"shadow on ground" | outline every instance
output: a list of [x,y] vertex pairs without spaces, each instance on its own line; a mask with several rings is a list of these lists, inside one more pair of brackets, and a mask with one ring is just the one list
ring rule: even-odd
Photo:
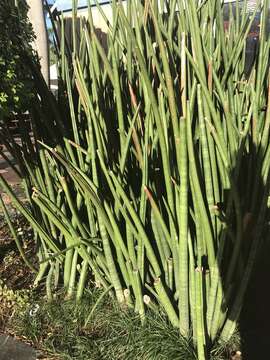
[[270,271],[269,261],[270,247],[267,243],[262,249],[252,276],[247,293],[245,298],[244,307],[242,311],[240,324],[241,329],[243,360],[265,360],[270,359],[270,351],[269,347],[270,333],[270,289],[269,285]]

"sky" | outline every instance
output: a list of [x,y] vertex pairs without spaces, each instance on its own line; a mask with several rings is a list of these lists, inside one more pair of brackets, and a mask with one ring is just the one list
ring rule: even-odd
[[[72,5],[72,0],[48,0],[49,4],[54,4],[56,1],[58,11],[66,10],[67,9],[71,9]],[[78,0],[78,6],[86,6],[88,2],[87,0]],[[248,0],[248,3],[251,8],[255,5],[257,0]],[[100,4],[105,3],[103,2],[108,2],[108,0],[98,0]],[[95,4],[95,0],[90,0],[92,4]],[[231,1],[233,0],[229,0]]]
[[[60,10],[70,9],[72,6],[72,0],[56,0],[57,5],[57,9]],[[88,1],[86,0],[79,0],[78,3],[78,7],[87,5]],[[100,5],[101,4],[105,2],[108,2],[108,0],[99,0]],[[50,0],[50,3],[54,3],[56,1]],[[94,0],[90,1],[94,4],[95,2]]]
[[[72,7],[72,0],[48,0],[49,3],[52,4],[56,2],[57,4],[57,8],[59,11],[69,9]],[[87,5],[88,1],[86,0],[78,0],[78,7]],[[256,1],[258,0],[248,0],[248,4],[252,7],[252,5],[256,4]],[[100,5],[101,4],[105,2],[108,2],[108,0],[99,0]],[[95,4],[95,0],[91,0],[92,3]]]

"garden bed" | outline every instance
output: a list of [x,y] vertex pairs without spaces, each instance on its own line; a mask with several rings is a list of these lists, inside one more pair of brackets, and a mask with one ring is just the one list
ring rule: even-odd
[[[30,64],[38,93],[31,114],[34,141],[25,133],[20,148],[15,144],[11,150],[25,176],[31,207],[20,202],[19,196],[2,176],[0,182],[8,207],[11,199],[35,232],[35,244],[31,233],[16,212],[11,216],[15,229],[9,224],[21,253],[37,266],[36,286],[23,296],[33,273],[21,272],[16,263],[16,252],[3,227],[3,292],[8,313],[3,309],[6,331],[26,337],[34,346],[51,355],[62,358],[115,360],[130,359],[161,360],[165,359],[238,360],[242,350],[244,360],[268,358],[266,343],[269,322],[267,313],[268,295],[264,290],[269,275],[267,258],[269,233],[270,145],[269,138],[270,108],[269,59],[268,8],[264,8],[259,29],[250,13],[244,11],[242,17],[231,13],[228,25],[219,1],[185,2],[185,7],[164,17],[155,6],[129,2],[128,19],[123,8],[112,5],[116,19],[108,36],[108,53],[104,50],[91,24],[82,23],[80,29],[83,36],[77,39],[80,46],[76,46],[76,28],[73,28],[72,52],[64,40],[58,52],[62,87],[56,100],[40,78],[40,70],[35,62]],[[253,57],[249,58],[247,48],[251,39]],[[137,23],[133,25],[132,14],[138,13]],[[35,253],[39,254],[41,261],[35,261]]]

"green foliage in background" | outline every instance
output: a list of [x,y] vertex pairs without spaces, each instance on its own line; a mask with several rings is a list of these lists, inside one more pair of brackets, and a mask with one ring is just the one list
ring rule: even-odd
[[30,44],[34,37],[32,29],[27,18],[27,13],[28,9],[25,0],[20,0],[16,2],[13,0],[1,0],[0,5],[0,92],[0,118],[13,112],[24,111],[28,106],[31,95],[31,91],[33,86],[31,74],[27,65],[26,52],[32,57],[32,52]]

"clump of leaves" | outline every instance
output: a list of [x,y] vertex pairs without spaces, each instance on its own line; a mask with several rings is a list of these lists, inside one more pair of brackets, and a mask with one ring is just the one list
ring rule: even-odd
[[[13,318],[11,326],[18,335],[22,335],[43,351],[60,359],[120,360],[135,360],[139,359],[148,360],[197,360],[196,352],[191,338],[187,339],[181,337],[178,330],[171,325],[163,311],[159,308],[147,311],[144,325],[138,315],[126,308],[120,308],[118,303],[111,296],[104,297],[100,302],[100,290],[95,289],[90,294],[89,290],[78,304],[72,299],[63,301],[62,293],[50,303],[39,297],[39,301],[33,298],[32,304],[26,307],[24,313],[19,313]],[[211,360],[227,359],[231,349],[235,348],[234,344],[217,345],[212,353]],[[95,305],[95,309],[86,325],[85,321]]]
[[9,317],[12,317],[15,313],[19,314],[23,314],[25,308],[29,303],[29,290],[14,290],[10,288],[6,285],[2,279],[0,279],[0,329]]
[[[98,291],[94,291],[91,296],[87,295],[78,304],[73,300],[63,300],[63,293],[59,294],[52,302],[48,302],[40,297],[40,295],[33,295],[32,304],[26,307],[24,313],[17,314],[8,325],[16,334],[23,336],[34,344],[38,348],[49,355],[57,356],[57,358],[66,359],[85,359],[98,360],[102,359],[97,343],[97,339],[102,338],[107,330],[103,321],[96,322],[94,316],[88,326],[84,328],[84,322],[94,303],[98,295]],[[105,308],[105,304],[102,310],[106,313]]]
[[16,2],[13,0],[1,0],[0,5],[0,76],[1,80],[0,87],[0,121],[6,116],[13,112],[24,111],[29,103],[31,91],[33,86],[31,74],[26,61],[26,56],[34,57],[33,51],[30,45],[34,38],[34,34],[31,26],[28,20],[27,15],[28,8],[25,0],[20,0]]
[[160,310],[147,312],[145,323],[141,324],[139,316],[134,315],[134,312],[119,312],[110,317],[109,330],[105,339],[100,343],[101,351],[104,360],[114,359],[113,360],[121,359],[136,360],[134,359],[156,360],[178,359],[193,360],[197,359],[191,338],[187,339],[183,338],[179,333],[178,329],[174,328],[169,322],[167,316]]

